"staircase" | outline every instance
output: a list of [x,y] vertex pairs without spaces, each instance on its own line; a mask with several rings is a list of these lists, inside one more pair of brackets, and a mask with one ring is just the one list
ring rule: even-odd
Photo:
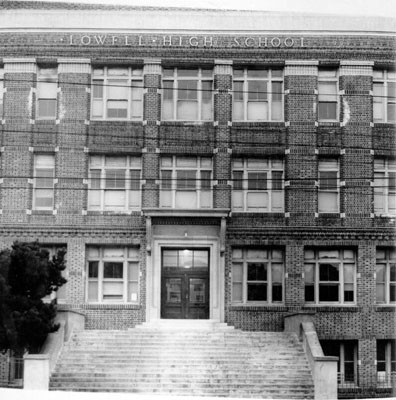
[[75,333],[65,346],[50,380],[50,390],[106,392],[130,392],[147,394],[237,397],[307,399],[313,399],[313,383],[311,373],[302,346],[294,334],[278,332],[244,332],[214,321],[190,321],[162,320],[157,323],[149,323],[127,331],[102,331],[88,330]]

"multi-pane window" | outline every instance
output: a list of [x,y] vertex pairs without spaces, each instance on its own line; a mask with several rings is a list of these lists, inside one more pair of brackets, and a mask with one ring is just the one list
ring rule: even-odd
[[396,248],[377,248],[376,255],[376,302],[379,304],[396,304]]
[[[66,301],[66,287],[67,283],[66,283],[59,287],[57,291],[53,291],[50,295],[46,296],[43,300],[44,302],[48,302],[52,301],[56,299],[57,304],[58,303],[65,303]],[[66,246],[54,245],[48,245],[42,244],[41,249],[48,251],[49,255],[49,259],[52,260],[54,256],[56,256],[58,252],[59,251],[65,247]],[[67,274],[66,269],[62,271],[61,272],[62,277],[66,278],[67,280]],[[67,252],[64,257],[65,263],[67,258]]]
[[89,182],[88,209],[94,211],[117,211],[122,212],[139,210],[141,203],[141,158],[132,156],[101,156],[91,156],[89,160]]
[[202,68],[191,69],[175,68],[164,68],[162,78],[163,91],[162,114],[162,120],[169,120],[207,121],[213,119],[213,70]]
[[305,287],[305,302],[319,304],[327,303],[352,304],[356,302],[356,255],[354,250],[348,249],[341,250],[331,249],[305,249],[304,269]]
[[374,70],[373,79],[373,118],[374,122],[396,122],[396,71],[380,70]]
[[232,180],[233,184],[232,197],[232,209],[235,211],[262,212],[284,212],[284,206],[283,173],[284,169],[282,159],[251,159],[234,159],[232,162]]
[[271,304],[274,303],[282,303],[284,298],[284,255],[282,249],[250,249],[234,248],[232,252],[232,303],[246,303],[263,302]]
[[374,160],[374,209],[375,213],[388,214],[396,214],[396,160],[392,159],[381,159],[379,158]]
[[160,206],[170,208],[185,208],[189,209],[204,208],[212,208],[212,159],[209,157],[165,156],[161,158],[161,181]]
[[394,381],[396,377],[396,340],[377,340],[377,387],[387,387],[391,385]]
[[319,69],[318,76],[318,121],[334,121],[338,119],[338,78],[337,69]]
[[135,247],[110,247],[87,246],[86,298],[88,302],[98,302],[139,303],[139,279],[140,275],[139,264],[139,248]]
[[320,341],[325,356],[333,356],[338,357],[337,367],[338,377],[338,384],[343,387],[354,386],[357,384],[357,370],[358,362],[357,358],[358,348],[357,341],[350,340],[346,341],[326,340]]
[[46,155],[43,154],[34,156],[34,175],[33,198],[33,209],[38,210],[52,210],[54,206],[54,195],[55,173],[55,159],[54,155]]
[[92,119],[119,119],[140,120],[143,116],[143,71],[141,68],[121,67],[103,67],[99,68],[94,68],[92,74]]
[[57,102],[58,80],[57,67],[42,67],[38,68],[37,83],[37,90],[36,94],[37,100],[37,119],[56,119],[57,113]]
[[263,69],[241,68],[234,68],[233,73],[233,121],[281,121],[283,118],[283,69]]
[[318,167],[318,213],[335,213],[339,212],[339,164],[337,159],[330,159],[325,159],[319,160]]
[[0,68],[0,119],[2,119],[4,115],[4,98],[3,100],[4,94],[4,68]]

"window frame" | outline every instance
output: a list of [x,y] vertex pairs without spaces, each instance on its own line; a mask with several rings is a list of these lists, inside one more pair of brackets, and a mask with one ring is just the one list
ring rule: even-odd
[[[376,248],[376,271],[375,275],[376,283],[376,305],[396,306],[396,275],[394,280],[391,280],[392,276],[391,269],[395,267],[395,276],[396,274],[396,248]],[[384,272],[385,278],[384,282],[379,280],[379,275],[380,275],[378,270],[380,265],[384,267]],[[382,285],[384,288],[383,295],[384,301],[379,301],[378,295],[379,293],[379,285]],[[395,300],[391,302],[391,287],[393,287],[394,297],[395,295]],[[378,255],[382,253],[386,256],[380,259]]]
[[[231,282],[231,296],[230,301],[232,305],[282,305],[285,301],[285,253],[283,248],[278,248],[274,247],[268,248],[247,248],[235,247],[232,249],[230,278]],[[266,284],[266,300],[249,300],[248,287],[250,283]],[[249,263],[254,264],[266,264],[266,280],[252,280],[248,278],[248,273]],[[274,281],[274,277],[273,265],[282,265],[281,280]],[[274,286],[281,287],[281,300],[274,300]],[[249,257],[249,251],[255,252],[266,251],[266,257]],[[234,272],[236,266],[242,267],[242,278],[236,279]],[[235,299],[236,289],[237,284],[240,287],[241,299]],[[278,258],[273,256],[274,252],[280,252],[282,257]]]
[[[175,67],[173,68],[163,68],[162,75],[162,90],[161,113],[161,120],[166,121],[190,121],[209,122],[214,120],[214,76],[212,68],[185,68]],[[196,81],[197,84],[195,89],[190,89],[191,90],[195,90],[197,95],[195,100],[197,109],[197,118],[183,118],[178,116],[178,102],[190,100],[188,99],[181,99],[179,95],[179,87],[182,82],[188,82],[190,81]],[[208,90],[204,88],[204,82],[210,82],[210,117],[205,118],[203,108],[204,106],[205,94]],[[188,71],[186,70],[197,71],[196,77],[192,76],[183,76],[180,71]],[[165,102],[169,100],[171,117],[166,115],[166,110]],[[208,71],[211,70],[211,76],[205,76],[204,71]],[[173,70],[172,76],[166,74],[167,70]],[[171,91],[171,98],[167,99],[167,91]],[[186,91],[189,89],[180,89]],[[191,101],[195,99],[190,99]]]
[[[377,352],[376,350],[377,381],[377,387],[391,387],[396,377],[396,341],[391,339],[380,339],[376,341]],[[380,346],[383,347],[381,352],[384,352],[385,359],[379,358]],[[379,370],[381,364],[381,371]]]
[[[396,181],[396,160],[385,158],[374,158],[374,178],[373,182],[374,190],[374,213],[378,215],[396,215],[396,185],[392,186],[390,185],[391,179],[391,175],[393,175]],[[391,199],[393,196],[394,209],[390,209]],[[382,208],[378,208],[378,202],[383,203]]]
[[[160,208],[167,209],[211,209],[213,206],[213,158],[202,156],[192,156],[162,155],[160,162],[160,176],[161,180],[160,193]],[[182,192],[194,192],[196,199],[196,207],[178,207],[178,193]],[[195,177],[190,183],[186,180],[182,182],[178,176],[179,172],[184,173],[188,180],[187,172],[195,172]],[[196,159],[196,166],[187,166],[178,165],[178,160]],[[209,198],[209,205],[203,206],[205,200],[204,197],[205,193]],[[209,162],[210,166],[205,166],[204,161]],[[206,172],[207,177],[202,176]],[[168,205],[170,195],[170,205]],[[185,187],[182,187],[183,182]],[[208,187],[203,187],[205,185]]]
[[[59,88],[58,83],[58,66],[39,66],[37,72],[37,77],[36,100],[36,120],[56,120],[58,113],[58,92]],[[54,103],[54,113],[50,115],[40,115],[41,106],[40,105],[42,101],[50,101]],[[44,95],[40,89],[41,85],[45,83],[55,85],[56,85],[55,93],[49,97],[43,97]],[[44,71],[48,71],[48,73],[44,73]]]
[[[233,68],[233,81],[232,116],[232,120],[236,122],[253,122],[257,121],[278,122],[284,121],[284,71],[280,68],[268,68],[256,69],[247,67]],[[266,100],[262,101],[250,99],[251,91],[249,91],[249,83],[253,82],[265,82],[267,88],[265,92],[257,92],[257,94],[266,94]],[[267,107],[267,118],[249,118],[249,103],[266,103]],[[280,104],[280,117],[278,118],[274,117],[274,103],[277,102],[273,99],[277,93],[275,93],[273,89],[274,83],[281,83],[281,92],[279,93],[281,97]],[[249,71],[267,71],[267,76],[263,75],[262,77],[258,76],[249,77]],[[242,118],[236,118],[236,102],[242,103]],[[273,71],[281,71],[281,76],[274,76]],[[238,75],[234,72],[242,70],[242,76]],[[236,89],[237,83],[240,87],[242,82],[242,90]],[[237,97],[243,98],[236,100]]]
[[[57,254],[60,249],[66,248],[66,252],[64,258],[66,268],[61,272],[62,277],[66,279],[68,278],[67,257],[67,245],[55,244],[48,244],[42,243],[44,244],[40,244],[40,249],[48,250],[50,261]],[[60,287],[59,287],[57,291],[52,291],[50,295],[45,296],[42,300],[46,303],[50,303],[52,301],[56,300],[56,304],[63,304],[67,303],[67,297],[66,286],[68,282],[67,282]]]
[[[348,305],[353,306],[357,304],[357,255],[355,249],[349,248],[304,248],[304,303],[307,305],[323,306],[330,305]],[[320,266],[331,263],[338,265],[338,280],[321,280],[320,275]],[[331,286],[337,286],[338,290],[338,300],[336,301],[329,300],[325,301],[320,301],[320,288],[329,287]],[[353,282],[346,282],[345,266],[353,266]],[[353,301],[344,300],[346,296],[345,291],[347,285],[352,285],[353,293]],[[313,300],[307,300],[307,287],[313,287]],[[307,266],[313,266],[313,281],[307,281],[309,275]],[[320,256],[320,252],[334,253],[336,251],[338,252],[338,256]],[[345,256],[346,252],[353,252],[353,258],[348,258]],[[307,254],[313,254],[313,257],[308,258]]]
[[6,92],[5,86],[5,82],[4,67],[1,66],[0,69],[0,120],[3,120],[4,118],[4,95]]
[[[396,98],[391,97],[390,83],[396,86],[396,72],[391,70],[384,70],[374,69],[373,74],[373,123],[395,123],[396,119],[390,119],[389,114],[389,107],[396,108]],[[376,117],[376,105],[381,108],[383,114],[383,118]],[[382,86],[381,95],[376,94],[376,86],[378,87]]]
[[[112,246],[88,245],[86,249],[85,286],[85,301],[89,304],[140,304],[140,284],[141,280],[140,247],[136,246]],[[122,278],[104,278],[104,263],[122,263]],[[122,293],[121,298],[105,299],[104,288],[106,283],[122,283]],[[137,279],[132,279],[132,276],[129,276],[129,264],[134,263],[137,268]],[[97,284],[97,291],[96,300],[90,299],[90,284]],[[97,263],[97,277],[90,277],[90,263]],[[106,251],[113,251],[116,250],[122,251],[122,256],[106,256]],[[134,282],[136,291],[130,293],[129,284]],[[97,255],[90,254],[91,250],[97,252]],[[133,300],[128,298],[134,296]],[[133,253],[130,256],[129,252]]]
[[[285,199],[284,192],[284,160],[280,158],[275,159],[273,158],[260,159],[248,158],[234,158],[231,165],[232,181],[232,205],[231,207],[233,212],[275,213],[284,213],[284,203]],[[249,205],[249,194],[266,194],[268,207],[253,207]],[[250,174],[266,174],[265,188],[257,188],[250,187],[251,181],[249,178]],[[281,196],[281,206],[275,207],[275,195]],[[241,206],[237,208],[236,203],[238,198],[241,198]],[[274,177],[275,173],[281,173],[280,179]],[[275,182],[281,186],[281,188],[274,188]],[[253,165],[261,162],[263,165]],[[264,163],[268,165],[264,169]],[[238,179],[237,174],[242,177]],[[249,163],[253,164],[252,168]]]
[[[116,121],[118,120],[123,121],[127,120],[138,121],[143,121],[144,104],[144,83],[143,68],[128,66],[102,66],[92,67],[91,82],[91,120],[98,121]],[[109,116],[109,110],[108,103],[111,102],[126,102],[126,116]],[[125,88],[126,93],[126,97],[112,97],[111,90],[116,87]],[[111,74],[111,70],[116,70],[117,68],[127,70],[127,74]],[[101,110],[101,115],[96,115],[95,108],[95,102],[96,98]],[[139,100],[134,100],[134,89],[141,92]],[[134,102],[139,102],[138,115],[134,115],[135,109]],[[101,87],[101,97],[95,97],[96,93]],[[112,82],[121,82],[126,81],[125,85],[122,84],[118,85]],[[95,74],[95,71],[102,71],[102,74],[98,73]]]
[[[317,108],[317,120],[320,122],[335,122],[339,121],[340,108],[339,91],[339,73],[338,69],[334,68],[318,68],[318,85]],[[325,104],[335,104],[335,118],[321,118],[321,105]],[[335,95],[321,92],[321,84],[329,86],[332,84],[335,86]],[[321,100],[321,96],[328,97],[326,101]],[[330,98],[334,97],[334,101]]]
[[[318,161],[318,214],[336,214],[340,213],[340,186],[341,188],[340,179],[340,160],[337,158],[319,158]],[[336,187],[324,188],[322,187],[322,183],[327,181],[321,178],[321,173],[333,173],[336,172]],[[336,201],[336,205],[331,209],[323,209],[323,198],[326,193],[335,195]],[[336,163],[333,165],[328,165],[331,163]]]
[[[142,158],[139,156],[133,156],[127,155],[123,156],[101,155],[96,155],[92,154],[89,158],[88,165],[88,192],[87,211],[128,213],[134,211],[139,211],[141,208],[142,184]],[[122,207],[111,205],[107,205],[106,200],[106,194],[112,191],[119,191],[124,193],[124,206]],[[137,180],[133,178],[132,171],[138,172],[139,176],[139,188],[132,191],[136,191],[136,204],[131,206],[132,186],[132,182]],[[109,166],[105,164],[107,159],[115,159],[124,160],[124,166]],[[98,192],[99,198],[99,205],[92,205],[94,198],[94,192]],[[117,180],[117,171],[124,171],[124,178]],[[109,171],[115,172],[114,179],[110,182]],[[93,171],[99,171],[99,176],[94,176]],[[120,181],[124,187],[117,187]],[[138,159],[139,165],[132,163]],[[93,160],[99,160],[97,164],[93,164]],[[114,187],[106,187],[111,182]],[[98,183],[100,187],[95,187]]]
[[[34,155],[33,162],[33,200],[32,202],[33,210],[42,211],[50,211],[54,210],[55,200],[55,186],[56,180],[55,178],[56,174],[56,170],[55,155],[39,153]],[[52,202],[51,206],[38,206],[37,203],[38,198],[45,198],[36,196],[40,190],[45,191],[52,192],[51,196],[47,196],[48,200],[51,197]],[[52,162],[47,164],[47,166],[44,162],[43,167],[38,168],[38,161],[40,157],[47,158],[51,157]],[[52,179],[52,185],[48,186],[42,186],[38,184],[38,179]],[[38,170],[52,170],[52,177],[42,176],[44,177],[38,176]]]

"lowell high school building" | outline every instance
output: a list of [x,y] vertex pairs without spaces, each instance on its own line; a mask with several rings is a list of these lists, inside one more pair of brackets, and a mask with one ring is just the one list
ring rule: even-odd
[[396,77],[395,66],[395,20],[390,18],[366,18],[262,12],[153,8],[11,1],[0,4],[0,246],[7,249],[15,241],[38,241],[52,253],[63,246],[67,248],[66,284],[55,295],[59,310],[72,311],[85,317],[85,330],[126,330],[139,325],[171,319],[207,320],[226,324],[244,331],[283,332],[287,314],[309,314],[325,355],[337,356],[339,396],[391,394],[396,368],[396,273],[395,220],[396,213],[395,106]]

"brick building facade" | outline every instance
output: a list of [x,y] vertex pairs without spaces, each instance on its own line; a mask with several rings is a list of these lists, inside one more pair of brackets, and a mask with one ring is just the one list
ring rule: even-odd
[[246,330],[281,331],[285,314],[298,311],[311,312],[325,353],[339,356],[340,387],[355,392],[366,386],[383,395],[389,389],[391,373],[396,371],[395,340],[396,253],[395,248],[395,27],[393,19],[305,16],[269,13],[199,11],[13,2],[2,3],[0,39],[0,246],[7,249],[13,242],[37,240],[52,251],[67,247],[67,283],[57,295],[59,308],[78,310],[86,315],[86,329],[127,329],[148,320],[163,318],[212,318]]

